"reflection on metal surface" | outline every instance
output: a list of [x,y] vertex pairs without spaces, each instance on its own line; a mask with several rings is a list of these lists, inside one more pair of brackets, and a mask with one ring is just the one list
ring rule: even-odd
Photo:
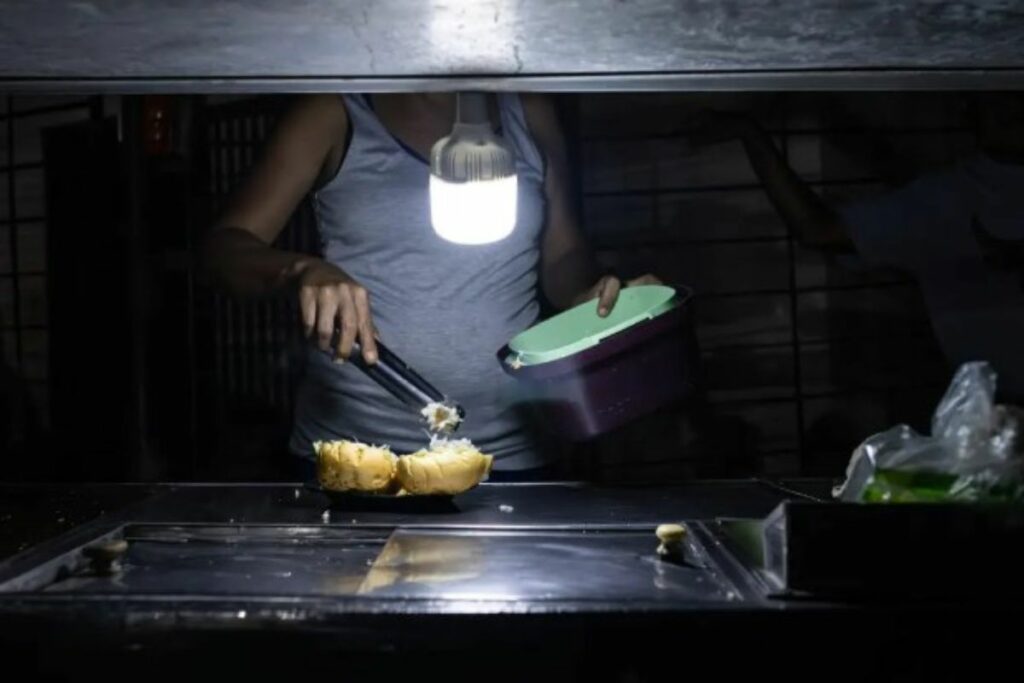
[[538,600],[564,600],[669,601],[736,601],[739,592],[715,568],[695,543],[688,544],[689,563],[673,563],[657,560],[648,533],[565,531],[455,531],[397,530],[358,591],[362,594],[386,597],[495,601]]
[[123,533],[128,547],[120,558],[121,571],[112,576],[97,574],[90,565],[76,566],[74,552],[53,571],[44,566],[0,587],[0,593],[10,590],[51,593],[138,595],[306,596],[351,595],[355,593],[373,560],[384,545],[390,531],[302,526],[139,525],[126,527]]
[[0,592],[43,595],[83,594],[121,600],[132,597],[179,599],[186,596],[257,599],[270,597],[372,599],[375,603],[424,601],[464,605],[505,603],[513,610],[523,605],[607,603],[675,608],[698,603],[735,602],[740,591],[694,538],[687,538],[686,562],[667,562],[656,557],[649,530],[546,530],[362,529],[334,527],[137,525],[123,528],[123,537],[128,540],[122,571],[114,577],[74,569],[78,551],[52,560],[0,586]]
[[450,536],[431,534],[410,534],[398,532],[391,537],[357,590],[361,594],[368,594],[401,583],[413,583],[433,585],[456,581],[468,581],[479,577],[484,563],[483,554],[485,550],[483,541],[480,537],[469,535]]
[[721,535],[729,545],[730,549],[749,567],[759,570],[763,569],[765,565],[764,524],[762,520],[756,519],[719,519],[714,524],[715,531]]

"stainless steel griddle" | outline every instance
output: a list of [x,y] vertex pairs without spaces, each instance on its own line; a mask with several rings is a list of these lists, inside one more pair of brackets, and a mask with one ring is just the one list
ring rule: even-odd
[[[326,498],[297,487],[181,487],[112,519],[93,523],[0,565],[0,614],[5,604],[31,602],[41,611],[72,599],[101,604],[175,605],[184,600],[199,600],[211,607],[238,599],[259,606],[283,600],[295,606],[330,602],[333,610],[345,612],[518,611],[527,606],[540,611],[675,610],[712,606],[723,609],[748,608],[763,601],[750,578],[707,532],[700,518],[727,510],[766,511],[783,497],[778,490],[755,481],[661,489],[605,490],[570,484],[532,485],[485,485],[456,500],[455,508],[439,514],[357,513],[330,509]],[[654,525],[667,521],[686,521],[691,531],[682,554],[671,560],[658,559]]]

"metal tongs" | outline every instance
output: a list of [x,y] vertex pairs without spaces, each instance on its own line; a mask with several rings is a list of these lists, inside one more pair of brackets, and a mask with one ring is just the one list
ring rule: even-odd
[[[421,420],[427,423],[428,428],[432,433],[456,431],[465,416],[465,410],[461,405],[451,400],[423,378],[398,356],[378,340],[376,343],[378,360],[375,364],[368,364],[363,357],[361,347],[357,340],[354,344],[348,360],[379,385],[404,404],[415,411]],[[453,411],[458,418],[454,423],[444,428],[436,428],[430,410],[439,410],[444,411]],[[333,354],[339,343],[341,330],[336,326],[331,342],[329,353]]]

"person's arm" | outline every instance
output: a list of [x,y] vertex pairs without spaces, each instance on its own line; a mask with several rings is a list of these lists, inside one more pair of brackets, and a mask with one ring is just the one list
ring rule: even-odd
[[[599,313],[606,316],[613,308],[623,283],[616,277],[608,275],[602,277],[601,271],[581,230],[570,198],[568,156],[565,142],[554,106],[548,98],[535,95],[521,95],[528,126],[545,161],[544,189],[546,201],[545,229],[541,249],[541,285],[546,298],[558,309],[564,309],[595,298],[599,299]],[[628,282],[626,286],[658,283],[657,277],[646,275]]]
[[743,143],[751,165],[776,209],[801,243],[810,247],[843,251],[851,250],[853,246],[848,230],[837,213],[792,170],[767,133],[751,120],[743,116],[732,114],[709,114],[692,137],[695,145],[738,139]]
[[297,289],[306,336],[316,333],[322,348],[327,351],[336,325],[340,324],[341,336],[336,352],[339,357],[347,359],[357,336],[362,346],[364,358],[371,363],[376,361],[375,335],[366,291],[342,270],[318,258],[274,248],[272,244],[303,197],[336,166],[344,152],[343,146],[349,121],[339,97],[320,96],[301,99],[279,123],[250,176],[235,194],[203,245],[203,270],[217,283],[236,294],[261,295],[288,288]]

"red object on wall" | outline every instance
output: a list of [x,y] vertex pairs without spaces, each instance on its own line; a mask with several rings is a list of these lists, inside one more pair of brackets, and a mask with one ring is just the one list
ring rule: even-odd
[[168,96],[144,96],[142,110],[142,129],[144,138],[143,143],[146,154],[150,156],[163,156],[171,153],[173,146],[173,139],[174,99]]

